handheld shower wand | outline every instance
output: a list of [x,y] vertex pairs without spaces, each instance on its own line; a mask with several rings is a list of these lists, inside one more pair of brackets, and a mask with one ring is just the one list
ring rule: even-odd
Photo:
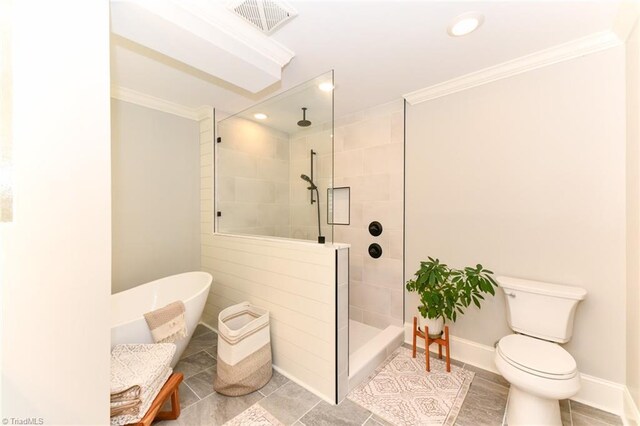
[[309,189],[314,190],[314,189],[317,190],[317,187],[313,182],[307,175],[303,174],[299,177],[305,181],[309,183],[310,185]]
[[320,212],[319,193],[318,188],[308,176],[303,174],[299,177],[311,185],[307,188],[310,190],[315,190],[317,195],[317,199],[316,203],[317,207],[318,229],[318,243],[324,244],[326,237],[322,236],[321,227]]

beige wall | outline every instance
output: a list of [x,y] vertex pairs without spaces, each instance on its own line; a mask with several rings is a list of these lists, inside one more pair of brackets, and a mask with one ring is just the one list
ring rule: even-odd
[[627,106],[627,253],[627,289],[626,302],[627,320],[626,382],[636,406],[640,406],[640,24],[636,24],[627,42],[626,48]]
[[112,104],[112,191],[113,237],[112,292],[119,292],[156,279],[175,274],[200,269],[200,200],[199,181],[200,151],[198,122],[166,113],[114,99]]
[[[625,124],[624,47],[619,47],[559,63],[409,107],[407,114],[406,190],[406,277],[414,273],[420,260],[432,255],[453,266],[459,267],[481,263],[499,274],[585,287],[589,296],[577,309],[574,338],[565,347],[575,357],[581,372],[620,383],[625,382]],[[487,301],[482,310],[471,308],[452,328],[453,335],[491,346],[510,331],[507,327],[503,297],[501,293]],[[407,294],[406,321],[416,313],[417,299],[415,294]],[[606,337],[608,343],[604,345],[599,337]]]
[[[380,106],[337,120],[335,132],[335,157],[334,174],[336,187],[350,186],[350,225],[335,225],[334,230],[335,241],[351,244],[350,257],[349,312],[350,318],[380,328],[390,325],[402,326],[403,313],[403,188],[404,156],[403,103],[399,102]],[[383,224],[383,233],[377,237],[370,236],[367,225],[374,220]],[[371,258],[367,251],[369,244],[376,242],[383,248],[383,255],[377,259]]]
[[109,80],[109,3],[74,0],[59,2],[13,0],[13,147],[15,203],[13,224],[0,224],[0,271],[2,295],[1,319],[2,333],[2,418],[42,418],[46,425],[88,425],[107,424],[109,420],[109,383],[111,251]]

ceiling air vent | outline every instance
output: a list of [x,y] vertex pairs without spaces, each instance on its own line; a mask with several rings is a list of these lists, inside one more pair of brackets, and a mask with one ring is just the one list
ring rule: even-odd
[[297,12],[291,7],[280,1],[266,0],[241,0],[231,2],[228,6],[229,9],[264,33],[269,34],[277,28],[297,15]]

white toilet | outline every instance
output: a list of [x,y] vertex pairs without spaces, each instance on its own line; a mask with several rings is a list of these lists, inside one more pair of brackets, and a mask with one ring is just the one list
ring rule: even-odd
[[497,344],[495,355],[495,363],[498,371],[511,385],[507,407],[507,422],[508,426],[529,425],[562,425],[558,400],[573,397],[580,388],[580,378],[575,361],[571,355],[557,343],[566,343],[572,338],[574,315],[578,304],[586,295],[586,290],[575,287],[551,284],[508,277],[495,277],[498,284],[504,291],[507,309],[507,318],[510,328],[517,333],[503,337]]

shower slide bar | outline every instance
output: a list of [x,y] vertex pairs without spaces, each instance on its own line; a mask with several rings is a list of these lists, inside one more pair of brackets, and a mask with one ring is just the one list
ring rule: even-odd
[[[314,161],[314,156],[318,154],[312,149],[310,151],[310,175],[311,181],[314,181],[314,165],[313,167]],[[313,203],[317,201],[314,198],[314,194],[312,189],[310,192],[310,204],[315,204]]]

